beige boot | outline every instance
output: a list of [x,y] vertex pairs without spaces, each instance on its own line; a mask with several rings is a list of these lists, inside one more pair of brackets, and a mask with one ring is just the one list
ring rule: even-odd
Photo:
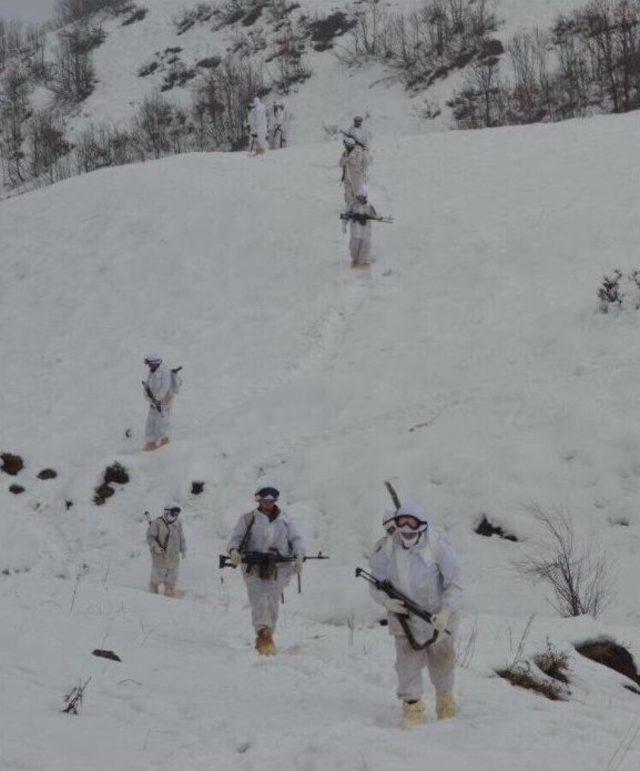
[[438,692],[436,695],[436,712],[438,720],[455,717],[457,712],[455,700],[452,692]]
[[402,708],[402,727],[407,728],[422,724],[426,722],[425,711],[425,703],[421,700],[412,703],[404,702]]
[[259,629],[257,634],[255,647],[259,655],[271,656],[276,654],[277,650],[273,640],[272,630],[264,626],[263,628]]
[[156,450],[156,444],[152,442],[147,442],[143,450],[147,452],[152,451]]

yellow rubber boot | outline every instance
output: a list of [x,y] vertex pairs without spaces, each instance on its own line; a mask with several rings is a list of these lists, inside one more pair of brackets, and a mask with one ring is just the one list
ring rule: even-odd
[[408,728],[422,724],[426,722],[425,711],[425,703],[421,700],[412,703],[404,702],[402,708],[402,728]]
[[438,720],[455,717],[457,712],[456,703],[452,692],[440,692],[436,694],[436,712]]

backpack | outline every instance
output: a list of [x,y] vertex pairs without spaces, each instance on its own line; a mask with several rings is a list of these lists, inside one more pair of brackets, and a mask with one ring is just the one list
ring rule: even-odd
[[182,385],[183,380],[179,373],[182,369],[182,366],[175,368],[171,369],[171,390],[174,395],[178,394]]

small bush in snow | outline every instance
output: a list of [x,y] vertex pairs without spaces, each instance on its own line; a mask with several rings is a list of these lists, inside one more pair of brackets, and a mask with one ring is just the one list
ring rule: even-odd
[[534,657],[534,662],[538,668],[548,676],[565,684],[569,684],[569,679],[567,674],[569,667],[569,654],[565,651],[558,651],[548,639],[546,651]]
[[600,311],[607,314],[611,305],[621,307],[623,299],[621,292],[620,281],[622,278],[622,272],[616,269],[611,276],[604,275],[602,282],[597,291],[597,295],[600,301]]
[[21,456],[12,453],[4,452],[0,454],[0,458],[2,461],[1,470],[10,475],[15,476],[24,468],[24,462]]
[[127,26],[143,20],[146,16],[148,12],[148,8],[144,7],[137,8],[124,19],[121,26]]
[[599,300],[599,309],[602,313],[606,313],[615,308],[621,309],[623,308],[640,310],[640,271],[635,270],[626,276],[617,268],[609,275],[604,275],[601,283],[597,290],[597,296]]
[[63,697],[66,705],[61,711],[68,714],[78,715],[83,701],[85,690],[92,677],[89,677],[85,682],[73,688]]
[[550,588],[552,593],[551,604],[561,616],[569,617],[587,614],[597,617],[610,601],[612,589],[608,562],[603,554],[599,552],[595,544],[578,544],[571,518],[563,513],[550,513],[536,509],[536,519],[542,527],[545,538],[536,553],[530,553],[515,565],[519,572],[527,578],[542,582]]
[[511,666],[496,670],[496,674],[501,678],[505,679],[513,685],[524,689],[533,691],[553,701],[561,701],[566,700],[569,694],[566,690],[557,683],[552,680],[542,680],[534,676],[531,672],[531,668],[528,662],[520,662]]
[[53,469],[49,468],[45,468],[37,474],[37,478],[41,480],[47,480],[56,478],[58,476],[57,472]]

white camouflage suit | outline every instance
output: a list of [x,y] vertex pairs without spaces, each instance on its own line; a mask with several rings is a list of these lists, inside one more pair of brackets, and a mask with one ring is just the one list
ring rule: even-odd
[[356,145],[352,150],[344,150],[339,162],[339,166],[343,169],[343,183],[345,204],[349,206],[355,201],[355,197],[359,190],[366,184],[368,172],[369,163],[366,151]]
[[268,124],[266,108],[259,98],[255,97],[249,112],[248,120],[251,137],[251,145],[254,152],[264,152],[267,148],[267,142]]
[[[371,261],[371,249],[372,223],[370,219],[365,220],[363,224],[355,219],[349,219],[350,233],[349,247],[351,260],[355,264],[369,264]],[[378,216],[375,209],[370,203],[361,203],[356,200],[348,207],[348,214],[365,215],[372,217]]]
[[172,388],[172,377],[170,369],[161,363],[154,372],[149,372],[146,380],[146,384],[156,400],[160,402],[161,410],[157,409],[145,391],[144,396],[150,403],[145,429],[145,436],[147,444],[155,444],[168,437],[170,426],[170,418],[173,395]]
[[[406,703],[421,699],[423,692],[422,670],[426,665],[432,683],[438,693],[452,692],[454,684],[455,656],[455,634],[459,623],[458,612],[462,594],[460,570],[454,550],[437,531],[430,527],[428,531],[421,537],[417,545],[405,548],[398,533],[384,537],[377,544],[370,561],[372,573],[380,580],[389,580],[394,587],[433,615],[444,608],[453,611],[446,626],[452,635],[441,632],[437,642],[421,651],[413,650],[395,614],[388,613],[389,631],[395,637],[396,657],[396,669],[398,680],[397,697]],[[432,637],[434,629],[428,622],[410,614],[407,619],[412,634],[418,644],[422,644]],[[381,605],[387,595],[371,586],[372,597]]]
[[[245,542],[243,551],[254,551],[266,553],[275,549],[281,556],[297,556],[305,553],[304,546],[300,535],[294,523],[281,510],[273,520],[257,509],[239,518],[227,547],[227,551],[239,550],[248,528],[251,526],[249,537]],[[259,567],[253,566],[248,573],[245,565],[242,569],[251,608],[252,623],[256,632],[264,627],[275,631],[278,616],[280,599],[283,591],[290,581],[294,571],[291,563],[277,564],[277,576],[273,579],[262,579],[258,574]]]
[[149,522],[146,539],[151,551],[152,567],[150,582],[150,588],[151,592],[158,592],[159,584],[164,584],[165,592],[173,593],[177,584],[179,570],[180,556],[184,557],[186,553],[186,543],[181,522],[177,520],[169,523],[163,515]]

